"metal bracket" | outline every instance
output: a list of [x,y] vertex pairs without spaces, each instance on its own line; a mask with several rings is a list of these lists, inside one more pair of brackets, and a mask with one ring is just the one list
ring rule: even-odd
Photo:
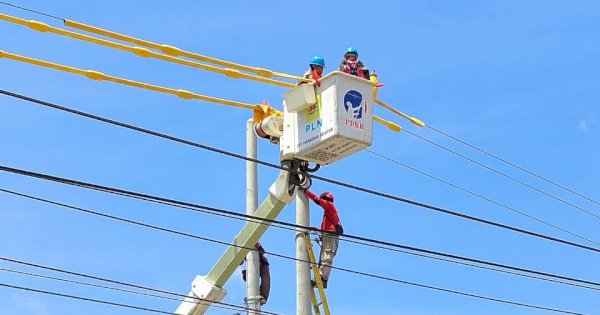
[[309,174],[305,169],[308,162],[302,160],[296,159],[291,160],[286,160],[282,161],[282,166],[287,169],[291,171],[288,181],[288,193],[291,197],[294,193],[296,188],[299,187],[306,189],[310,188],[312,181]]

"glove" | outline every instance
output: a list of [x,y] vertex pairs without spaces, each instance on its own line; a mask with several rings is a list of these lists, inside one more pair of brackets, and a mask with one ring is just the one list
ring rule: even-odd
[[322,240],[321,236],[317,236],[316,238],[315,236],[315,242],[320,246],[322,246]]

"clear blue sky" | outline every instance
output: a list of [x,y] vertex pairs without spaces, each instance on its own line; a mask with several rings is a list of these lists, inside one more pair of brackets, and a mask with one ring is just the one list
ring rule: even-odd
[[[285,1],[10,1],[17,5],[218,58],[300,75],[314,54],[325,57],[329,72],[335,69],[346,47],[357,46],[362,60],[378,72],[385,87],[379,93],[382,100],[439,128],[597,200],[600,169],[600,3],[593,1],[460,1],[301,2]],[[245,162],[112,126],[0,95],[0,164],[69,178],[242,212],[245,208]],[[206,274],[224,250],[223,246],[162,233],[0,193],[0,256],[22,260],[186,294],[195,274]],[[315,180],[314,192],[333,191],[346,233],[600,282],[600,255],[468,221]],[[0,88],[238,153],[245,153],[245,123],[251,112],[108,83],[0,58]],[[0,25],[0,50],[136,80],[249,103],[268,101],[278,108],[285,89],[180,66],[50,34],[44,34],[2,21]],[[518,302],[599,315],[599,292],[446,263],[342,242],[334,265],[414,282]],[[407,133],[394,133],[376,124],[372,150],[600,243],[600,220],[450,154]],[[588,245],[590,244],[363,151],[320,170],[319,175]],[[550,314],[543,312],[333,271],[327,293],[334,314]],[[167,207],[0,172],[0,187],[224,241],[231,241],[243,224],[239,221]],[[137,311],[0,288],[0,314],[145,314]],[[377,106],[374,113],[401,124],[406,129],[472,157],[600,216],[600,206],[565,192],[403,120]],[[0,272],[0,282],[172,311],[179,302],[140,297]],[[272,257],[272,292],[266,311],[295,314],[295,262]],[[294,235],[289,230],[269,229],[261,241],[268,251],[295,256]],[[245,289],[238,271],[226,285],[229,293],[224,302],[242,305]],[[63,27],[59,21],[0,5],[0,12]],[[260,166],[260,200],[264,198],[278,171]],[[261,140],[258,158],[278,163],[278,148]],[[278,219],[294,223],[294,204],[287,207]],[[0,261],[0,267],[49,274],[42,271]],[[322,209],[312,205],[311,225],[319,225]],[[213,308],[208,314],[233,314]]]

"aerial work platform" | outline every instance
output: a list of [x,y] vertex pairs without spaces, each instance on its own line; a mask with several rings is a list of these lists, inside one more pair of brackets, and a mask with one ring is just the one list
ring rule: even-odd
[[285,94],[285,101],[283,135],[280,140],[280,148],[282,159],[295,158],[324,165],[332,163],[368,147],[372,144],[373,108],[373,93],[374,83],[339,71],[335,71],[323,77],[318,83],[303,84],[291,90]]
[[[255,217],[268,219],[262,222],[248,221],[218,261],[206,276],[198,276],[193,280],[191,291],[174,313],[183,315],[203,315],[213,302],[222,302],[227,292],[222,288],[249,251],[265,232],[270,224],[293,198],[299,185],[306,188],[310,185],[310,178],[306,172],[307,162],[315,162],[319,164],[330,164],[370,146],[372,142],[373,112],[373,99],[375,83],[336,71],[325,76],[317,82],[303,84],[287,92],[282,125],[280,117],[271,116],[274,123],[262,124],[259,129],[268,133],[280,142],[280,160],[286,170],[282,170],[270,189],[267,197],[254,213]],[[329,315],[329,309],[320,277],[316,277],[320,298],[318,303],[313,289],[312,294],[313,305],[317,314],[321,314],[319,307],[322,306],[324,315]],[[309,259],[314,268],[313,272],[318,275],[314,254],[308,239]],[[307,268],[306,278],[311,275]]]

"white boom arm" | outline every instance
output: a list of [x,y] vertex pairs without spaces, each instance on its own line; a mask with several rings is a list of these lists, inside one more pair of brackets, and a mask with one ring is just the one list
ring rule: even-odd
[[[270,224],[269,222],[262,223],[246,221],[247,223],[233,241],[234,245],[230,245],[225,251],[221,257],[206,276],[202,276],[198,275],[193,281],[191,290],[188,295],[175,311],[176,315],[201,315],[205,313],[213,302],[221,302],[227,293],[223,286],[246,256],[249,251],[266,231]],[[254,216],[271,220],[275,219],[286,205],[290,203],[293,199],[293,193],[290,195],[288,188],[290,181],[290,176],[296,176],[287,171],[282,170],[276,180],[269,189],[269,194],[254,214]]]

